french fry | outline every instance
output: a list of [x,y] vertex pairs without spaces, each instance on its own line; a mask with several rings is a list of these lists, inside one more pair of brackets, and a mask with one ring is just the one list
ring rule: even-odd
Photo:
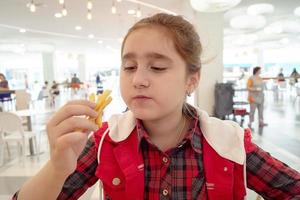
[[[96,118],[90,119],[90,120],[95,122],[99,127],[99,129],[102,125],[102,117],[104,108],[112,101],[112,97],[110,96],[109,96],[111,92],[110,90],[105,90],[102,94],[98,96],[96,104],[95,111],[99,112],[98,113],[98,116]],[[96,98],[96,96],[93,92],[90,96],[89,94],[89,100],[95,102]]]
[[110,95],[111,91],[109,90],[105,90],[102,94],[98,96],[97,105],[95,109],[96,111],[100,111],[99,110],[102,104],[104,104],[105,101],[108,96]]

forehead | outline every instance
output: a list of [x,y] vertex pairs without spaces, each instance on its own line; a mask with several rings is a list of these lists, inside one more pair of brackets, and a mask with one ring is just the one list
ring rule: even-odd
[[154,52],[158,54],[165,55],[169,57],[173,57],[175,58],[180,57],[180,56],[175,47],[171,33],[165,28],[164,27],[154,26],[150,26],[152,27],[147,27],[139,28],[130,33],[126,39],[123,49],[122,56],[126,54],[131,53],[140,54],[138,55],[146,54],[150,52]]

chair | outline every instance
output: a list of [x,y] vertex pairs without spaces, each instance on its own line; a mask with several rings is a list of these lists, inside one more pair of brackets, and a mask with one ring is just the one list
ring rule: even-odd
[[[38,151],[39,151],[39,147],[38,147],[36,139],[37,139],[37,134],[33,132],[25,131],[23,129],[22,122],[21,118],[17,115],[13,113],[7,112],[0,112],[0,139],[2,143],[7,145],[7,150],[10,157],[10,152],[9,148],[8,143],[17,143],[20,148],[21,146],[21,149],[20,154],[21,152],[24,157],[26,155],[25,148],[26,140],[32,140],[32,145],[34,145],[35,146],[30,148],[34,148]],[[0,157],[4,158],[4,151],[0,149],[0,153],[1,153]],[[5,145],[1,145],[3,149],[3,147]]]
[[29,109],[31,101],[31,95],[27,92],[25,91],[27,90],[17,90],[15,91],[16,99],[16,110],[20,110]]

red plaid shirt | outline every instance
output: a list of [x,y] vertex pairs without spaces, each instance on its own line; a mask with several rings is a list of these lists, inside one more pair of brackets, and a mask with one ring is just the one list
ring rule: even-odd
[[[201,145],[202,135],[199,128],[199,123],[196,118],[191,124],[191,126],[184,140],[178,147],[171,149],[166,152],[162,152],[150,142],[148,135],[139,121],[137,125],[140,147],[143,154],[145,171],[145,199],[207,199],[206,194],[206,187],[204,187],[205,179],[203,169]],[[295,200],[300,199],[300,174],[274,158],[253,143],[251,152],[247,154],[247,184],[249,188],[259,193],[265,199],[271,199],[286,200],[291,199]],[[98,179],[95,175],[97,164],[97,151],[93,137],[88,142],[84,150],[78,160],[78,165],[76,171],[68,177],[57,200],[73,200],[77,199],[91,186],[95,184]],[[12,198],[17,200],[17,194]]]

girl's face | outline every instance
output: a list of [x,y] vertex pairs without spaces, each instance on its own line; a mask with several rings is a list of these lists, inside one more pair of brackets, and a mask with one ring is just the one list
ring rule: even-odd
[[187,91],[191,91],[197,84],[199,79],[197,75],[193,75],[187,76],[186,64],[182,57],[177,52],[169,34],[163,27],[145,27],[133,31],[127,38],[124,45],[122,57],[122,63],[120,75],[120,81],[121,95],[129,109],[132,111],[136,118],[144,120],[156,120],[168,116],[173,113],[181,113],[183,104],[185,97]]

